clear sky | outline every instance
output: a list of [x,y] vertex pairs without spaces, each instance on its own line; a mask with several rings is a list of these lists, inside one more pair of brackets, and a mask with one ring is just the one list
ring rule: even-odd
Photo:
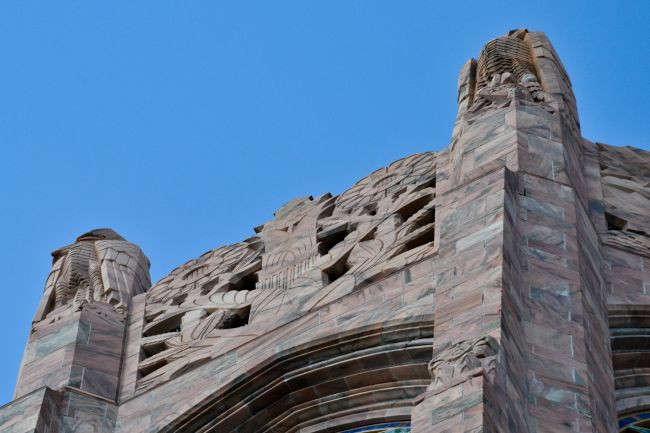
[[22,353],[51,262],[50,252],[92,228],[108,226],[142,247],[150,259],[153,281],[206,250],[251,236],[253,227],[272,218],[273,211],[294,196],[341,192],[364,175],[400,157],[425,150],[439,150],[448,144],[456,109],[456,86],[458,69],[490,39],[519,26],[547,32],[574,83],[584,136],[592,140],[650,149],[650,1],[388,1],[375,0],[279,1],[45,1],[1,0],[0,5],[0,191],[3,209],[0,213],[0,294],[0,324],[4,341],[0,367],[0,404],[10,401]]

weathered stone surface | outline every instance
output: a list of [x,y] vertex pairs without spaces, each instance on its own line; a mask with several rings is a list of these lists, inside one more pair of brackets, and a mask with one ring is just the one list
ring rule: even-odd
[[644,413],[650,408],[650,294],[650,154],[637,149],[595,144],[581,137],[576,105],[568,75],[544,33],[516,30],[491,41],[462,67],[458,83],[458,112],[450,144],[445,150],[408,156],[374,172],[338,196],[299,197],[280,207],[272,220],[255,228],[255,235],[237,244],[219,247],[185,263],[149,288],[148,261],[139,248],[108,229],[94,230],[54,253],[54,263],[24,356],[14,401],[0,409],[0,430],[11,432],[169,432],[174,431],[339,433],[383,423],[411,423],[412,432],[510,432],[514,433],[615,432],[619,416],[622,426],[648,426]]
[[128,242],[111,229],[98,229],[80,236],[74,244],[55,251],[52,270],[46,282],[44,295],[33,323],[33,327],[23,359],[15,396],[19,397],[44,386],[59,389],[64,386],[70,386],[114,400],[117,394],[124,342],[125,324],[131,297],[149,289],[148,260],[137,246]]
[[304,197],[292,200],[275,213],[275,219],[257,228],[255,236],[239,244],[218,248],[178,268],[151,288],[146,297],[143,331],[141,342],[145,358],[139,364],[140,379],[136,388],[143,390],[203,363],[219,354],[232,349],[336,300],[377,280],[384,278],[432,255],[434,240],[435,154],[425,153],[403,159],[375,172],[338,197],[326,194],[318,198]]

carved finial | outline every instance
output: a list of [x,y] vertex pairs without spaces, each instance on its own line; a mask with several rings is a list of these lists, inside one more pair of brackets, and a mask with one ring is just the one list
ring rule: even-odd
[[45,288],[44,304],[39,309],[36,320],[42,320],[51,311],[71,304],[75,310],[82,308],[85,304],[99,301],[110,304],[123,312],[131,295],[147,290],[150,284],[148,272],[149,264],[147,259],[139,248],[127,241],[111,228],[99,228],[87,232],[77,237],[74,243],[53,251],[53,266]]
[[537,102],[545,101],[546,97],[538,78],[535,67],[531,48],[525,39],[528,32],[524,29],[510,31],[507,35],[492,40],[485,44],[480,53],[476,66],[476,89],[473,103],[470,111],[475,112],[486,106],[506,104],[518,94],[522,96]]

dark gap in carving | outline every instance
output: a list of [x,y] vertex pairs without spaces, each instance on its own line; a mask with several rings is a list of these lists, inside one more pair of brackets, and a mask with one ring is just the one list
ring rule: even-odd
[[228,286],[228,291],[232,290],[237,291],[247,290],[250,291],[255,290],[257,284],[259,280],[258,277],[257,272],[252,272],[252,273],[245,275],[240,276],[239,280],[231,282]]
[[429,187],[434,188],[436,187],[436,177],[434,176],[429,179],[418,184],[415,190],[416,191],[420,191],[424,189]]
[[359,239],[360,242],[365,241],[374,240],[377,229],[376,227],[375,227],[364,235]]
[[207,282],[202,286],[200,291],[201,295],[204,295],[210,292],[216,285],[219,281],[218,275],[216,278]]
[[143,344],[142,348],[146,359],[151,357],[167,349],[167,347],[164,341],[158,341],[160,342],[147,343]]
[[241,327],[247,325],[249,321],[250,311],[250,306],[247,306],[231,313],[227,315],[220,327],[222,329],[231,329]]
[[405,249],[410,250],[421,246],[433,242],[435,238],[435,232],[434,227],[432,224],[430,227],[424,230],[412,239],[405,243]]
[[340,257],[333,265],[323,271],[327,279],[327,285],[332,283],[341,277],[346,274],[349,269],[347,261],[350,251]]
[[184,294],[180,294],[173,297],[171,306],[172,305],[179,305],[183,303],[187,297],[189,295],[186,293],[182,293]]
[[163,320],[147,329],[143,332],[143,336],[147,337],[157,335],[173,332],[180,332],[181,326],[182,317],[184,313],[180,312]]
[[164,311],[160,310],[154,313],[150,314],[146,314],[144,318],[146,323],[151,323],[157,317],[164,313],[162,312]]
[[431,207],[432,208],[426,209],[421,212],[414,218],[413,217],[411,222],[415,223],[419,227],[423,227],[427,225],[435,222],[435,208]]
[[168,363],[166,359],[162,358],[158,361],[150,364],[139,368],[140,378],[142,378],[163,367]]
[[328,253],[333,248],[338,244],[344,240],[348,234],[347,224],[342,224],[317,233],[319,242],[318,247],[319,254],[322,256]]
[[366,214],[372,216],[376,216],[377,214],[377,205],[376,203],[372,203],[367,205],[363,208],[362,214]]
[[323,219],[332,216],[333,212],[335,208],[335,204],[333,201],[332,203],[324,207],[320,213],[319,212],[318,219]]
[[400,208],[397,212],[401,217],[403,221],[407,221],[409,218],[415,214],[427,204],[431,201],[432,197],[429,195],[425,195],[411,202]]
[[396,185],[398,186],[392,188],[388,191],[391,195],[393,199],[393,200],[397,200],[400,196],[407,192],[407,190],[406,186],[400,185]]
[[608,230],[616,230],[621,231],[626,229],[627,224],[626,220],[618,217],[607,212],[605,212],[605,217],[607,222]]

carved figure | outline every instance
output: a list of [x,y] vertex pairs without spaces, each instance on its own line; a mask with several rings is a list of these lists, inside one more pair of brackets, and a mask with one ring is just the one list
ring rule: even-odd
[[485,375],[491,380],[496,365],[495,358],[498,351],[498,343],[492,336],[486,336],[473,340],[464,340],[457,343],[446,349],[437,355],[429,364],[429,370],[432,376],[432,383],[429,389],[436,389],[448,382],[453,382],[466,379],[476,374],[472,373],[481,368],[480,373]]
[[82,308],[84,304],[99,301],[107,303],[124,312],[132,295],[146,291],[150,285],[148,268],[150,264],[138,246],[130,243],[111,229],[102,228],[90,231],[78,237],[74,243],[52,252],[53,260],[52,270],[47,280],[43,300],[38,310],[35,321],[43,320],[52,310],[60,310],[63,306],[72,305],[74,309]]
[[499,37],[488,42],[482,49],[477,62],[477,88],[482,88],[488,85],[495,75],[507,73],[512,74],[512,82],[519,83],[529,82],[538,80],[534,72],[535,68],[533,64],[531,52],[527,43],[523,40],[526,34],[526,30],[517,30],[506,36]]
[[95,240],[125,240],[111,229],[96,229],[77,238],[75,243],[57,250],[52,253],[54,260],[63,259],[61,271],[55,285],[55,307],[59,307],[71,301],[76,307],[85,301],[90,302],[99,297],[104,291],[98,257],[95,245]]
[[506,36],[500,37],[488,42],[482,49],[476,64],[476,83],[475,102],[469,111],[476,111],[481,108],[492,103],[499,103],[513,99],[518,91],[530,96],[533,101],[540,102],[547,99],[542,87],[535,72],[536,71],[530,46],[524,39],[527,32],[526,30],[515,30]]

